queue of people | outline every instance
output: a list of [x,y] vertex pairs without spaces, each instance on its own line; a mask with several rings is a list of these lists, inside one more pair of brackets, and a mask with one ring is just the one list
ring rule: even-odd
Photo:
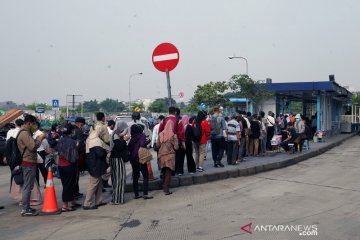
[[[149,161],[154,157],[143,159],[143,154],[151,145],[157,153],[156,158],[163,182],[163,191],[166,196],[172,194],[170,188],[171,178],[175,175],[182,176],[184,172],[185,156],[188,174],[207,171],[204,167],[208,145],[211,145],[211,150],[214,168],[225,168],[222,158],[226,154],[227,165],[236,165],[246,161],[246,157],[265,155],[267,150],[271,150],[271,141],[276,134],[284,134],[283,140],[280,145],[288,154],[292,151],[290,146],[295,145],[294,150],[302,151],[301,144],[311,133],[311,128],[302,115],[279,115],[276,119],[272,112],[255,114],[243,112],[227,117],[223,115],[220,108],[215,107],[210,115],[204,110],[200,110],[196,116],[180,115],[180,108],[170,107],[168,116],[159,116],[155,125],[151,139],[146,125],[138,112],[133,112],[131,123],[120,120],[106,122],[104,113],[100,112],[96,114],[96,124],[91,127],[88,136],[84,132],[85,119],[81,117],[76,118],[74,124],[67,124],[61,129],[58,125],[54,124],[48,133],[40,131],[40,124],[35,117],[28,115],[22,120],[15,120],[16,128],[9,131],[7,139],[13,138],[16,142],[19,150],[22,154],[23,161],[18,166],[11,168],[13,173],[21,171],[23,176],[23,182],[16,182],[17,177],[12,173],[11,185],[11,197],[22,206],[21,216],[35,216],[39,213],[31,206],[41,204],[40,179],[40,173],[46,185],[47,175],[46,163],[50,154],[56,153],[58,157],[57,166],[57,171],[63,187],[62,192],[62,212],[73,211],[82,206],[83,210],[93,210],[107,204],[103,199],[104,188],[111,178],[112,195],[110,204],[116,205],[125,203],[124,195],[126,180],[126,172],[125,163],[130,162],[132,169],[132,180],[134,199],[142,198],[146,200],[154,198],[149,193]],[[89,176],[86,194],[80,193],[79,182],[80,172],[88,170]],[[139,191],[139,185],[140,173],[142,177],[142,196]],[[76,202],[84,195],[84,204]]]

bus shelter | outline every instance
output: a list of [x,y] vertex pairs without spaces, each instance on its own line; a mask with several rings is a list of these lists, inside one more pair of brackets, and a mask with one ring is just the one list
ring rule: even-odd
[[302,82],[280,83],[267,83],[267,89],[274,92],[276,108],[276,114],[285,113],[300,113],[298,112],[294,112],[295,107],[300,108],[302,114],[310,119],[315,117],[317,130],[327,131],[325,132],[330,135],[341,133],[341,116],[345,115],[351,105],[352,93],[347,90],[346,88],[342,87],[334,81],[321,81],[317,82]]

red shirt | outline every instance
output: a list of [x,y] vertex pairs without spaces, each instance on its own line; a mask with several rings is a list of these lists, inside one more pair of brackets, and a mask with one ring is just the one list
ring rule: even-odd
[[[207,120],[203,120],[201,123],[202,136],[200,142],[200,144],[206,144],[209,139],[210,141],[210,126]],[[192,123],[193,128],[194,127],[196,126],[195,121]]]
[[62,156],[60,154],[59,159],[58,166],[65,167],[70,166],[73,164],[71,163]]
[[22,161],[21,166],[26,167],[36,166],[38,164],[36,163],[24,161]]

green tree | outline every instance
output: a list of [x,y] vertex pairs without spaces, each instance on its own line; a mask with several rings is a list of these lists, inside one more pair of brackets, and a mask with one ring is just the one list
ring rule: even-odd
[[155,101],[150,104],[149,109],[150,112],[158,112],[156,113],[163,112],[167,112],[168,108],[168,105],[167,98],[163,98],[161,99],[156,99]]
[[95,100],[85,101],[83,103],[83,111],[86,112],[95,112],[99,111],[100,107],[100,106],[96,99]]
[[198,105],[198,104],[202,103],[206,104],[207,107],[213,107],[219,105],[223,105],[225,102],[224,93],[228,88],[228,84],[224,81],[220,82],[213,82],[207,83],[203,85],[198,85],[193,98],[194,104]]
[[125,106],[122,102],[120,102],[117,100],[112,99],[108,98],[107,98],[99,104],[103,111],[105,111],[107,113],[112,113],[119,112],[123,111],[126,107]]
[[31,110],[35,111],[36,109],[36,107],[44,107],[46,111],[47,110],[52,110],[52,107],[51,106],[44,103],[35,103],[35,102],[31,104],[25,106],[25,110]]
[[131,102],[131,111],[134,111],[137,107],[141,109],[142,112],[144,109],[144,105],[142,101],[133,101],[135,102]]
[[352,102],[356,104],[360,104],[360,94],[358,95],[354,95],[352,98]]
[[253,102],[258,103],[262,100],[267,99],[273,96],[273,93],[268,91],[265,84],[258,81],[256,81],[252,79],[247,75],[235,75],[233,76],[232,76],[229,82],[229,86],[232,91],[233,89],[233,93],[232,96],[235,97],[241,97],[251,99]]

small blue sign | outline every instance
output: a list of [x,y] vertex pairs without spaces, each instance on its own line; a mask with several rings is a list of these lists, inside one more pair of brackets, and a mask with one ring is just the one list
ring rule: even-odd
[[58,109],[59,107],[59,100],[55,99],[53,99],[52,102],[52,108],[54,109]]

